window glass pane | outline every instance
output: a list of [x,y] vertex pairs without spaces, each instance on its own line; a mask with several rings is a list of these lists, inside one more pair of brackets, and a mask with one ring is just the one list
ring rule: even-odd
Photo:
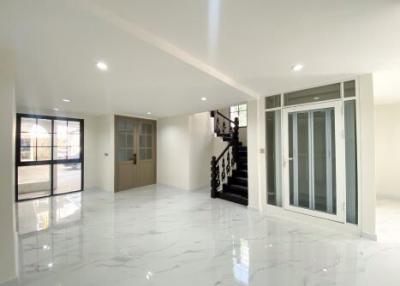
[[334,109],[326,109],[324,110],[312,112],[313,128],[313,147],[314,163],[314,209],[332,214],[336,214],[336,187],[335,142]]
[[245,111],[243,111],[239,113],[239,126],[242,127],[246,127],[247,125],[247,112]]
[[267,203],[273,205],[282,206],[282,186],[281,173],[282,167],[280,157],[281,159],[281,111],[277,110],[277,111],[266,112],[266,149],[267,171]]
[[48,119],[38,119],[37,122],[37,133],[51,134],[52,132],[52,121]]
[[355,80],[351,81],[344,82],[344,97],[354,97],[356,96],[355,89]]
[[126,137],[127,137],[126,133],[120,132],[118,132],[118,145],[120,148],[124,148],[127,147],[127,142]]
[[142,148],[146,146],[146,136],[142,135],[140,135],[139,138],[139,144],[140,148]]
[[55,120],[54,123],[54,142],[55,146],[67,146],[68,144],[68,137],[67,135],[68,133],[67,121],[63,120]]
[[293,162],[290,167],[294,169],[290,172],[293,174],[290,178],[290,183],[293,187],[293,190],[290,195],[290,201],[294,206],[298,206],[306,208],[309,208],[310,204],[309,195],[309,150],[308,145],[309,145],[308,112],[299,112],[297,113],[293,113],[290,117],[292,130],[289,134],[289,139],[292,143],[289,152],[293,156],[288,159]]
[[126,147],[132,148],[134,143],[133,142],[133,133],[130,132],[126,134]]
[[146,147],[148,148],[152,148],[152,136],[150,135],[148,135],[146,141]]
[[233,112],[237,112],[238,110],[238,106],[237,105],[235,106],[231,106],[230,109],[231,114]]
[[51,147],[52,145],[51,138],[51,134],[49,133],[44,133],[42,134],[37,134],[37,146],[46,147]]
[[32,147],[22,147],[21,146],[20,151],[21,162],[36,161],[36,148]]
[[239,111],[243,111],[247,110],[247,104],[243,104],[239,105]]
[[71,163],[67,164],[57,164],[53,166],[53,172],[54,178],[53,185],[55,194],[65,193],[70,192],[77,191],[81,190],[81,163]]
[[68,134],[68,146],[79,146],[80,144],[80,134],[71,133],[73,134]]
[[36,124],[36,120],[37,119],[33,118],[22,117],[21,120],[21,132],[24,133],[34,133],[34,131]]
[[147,160],[151,160],[152,158],[152,149],[146,149],[146,158]]
[[68,139],[68,146],[79,146],[80,144],[80,122],[72,121],[68,121],[68,135],[67,133]]
[[70,159],[79,159],[80,157],[80,146],[70,146],[72,147],[68,147],[67,152],[68,152],[67,154],[67,158]]
[[281,105],[281,95],[275,95],[273,96],[269,96],[265,98],[265,108],[267,109],[280,107]]
[[327,100],[340,98],[340,83],[336,83],[338,84],[333,84],[320,87],[303,90],[284,94],[284,102],[286,106],[312,102],[317,102]]
[[24,166],[18,167],[18,200],[27,199],[48,196],[51,194],[51,186],[50,169],[50,165],[40,165],[36,166]]
[[146,149],[141,148],[140,151],[140,160],[146,160]]
[[346,218],[347,222],[355,224],[359,223],[358,222],[358,197],[357,174],[357,147],[356,124],[356,104],[354,99],[349,101],[345,101],[345,108],[344,106],[345,114],[345,144],[346,166]]
[[37,161],[42,161],[49,160],[53,159],[51,157],[51,147],[38,147],[37,150]]
[[67,147],[54,147],[54,159],[57,160],[63,160],[67,159]]
[[21,146],[28,146],[26,147],[32,146],[36,146],[36,136],[35,138],[34,133],[21,133],[20,140],[21,138]]
[[235,118],[239,118],[239,113],[237,112],[232,112],[230,118],[233,122],[235,119]]
[[68,134],[80,134],[80,122],[76,121],[68,121]]

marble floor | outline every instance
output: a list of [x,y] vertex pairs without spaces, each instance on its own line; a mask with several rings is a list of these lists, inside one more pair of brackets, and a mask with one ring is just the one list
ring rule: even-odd
[[400,199],[388,198],[382,197],[384,198],[377,197],[376,222],[376,229],[379,242],[389,243],[393,243],[400,242]]
[[207,190],[191,192],[160,186],[150,186],[116,194],[100,191],[93,191],[19,203],[17,207],[19,245],[20,285],[44,286],[85,285],[139,286],[144,285],[205,286],[230,285],[271,285],[275,286],[320,285],[362,286],[375,285],[400,286],[400,243],[374,242],[334,231],[263,215],[239,205],[216,199],[210,199]]

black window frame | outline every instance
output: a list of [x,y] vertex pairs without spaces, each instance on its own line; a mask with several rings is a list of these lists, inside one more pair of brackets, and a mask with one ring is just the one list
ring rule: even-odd
[[[54,196],[63,195],[73,193],[82,192],[84,188],[84,119],[57,116],[43,115],[21,113],[17,113],[16,120],[15,161],[15,201],[18,202],[51,197]],[[28,161],[21,161],[21,118],[29,118],[51,120],[51,160],[42,160]],[[33,198],[19,199],[18,194],[18,168],[25,166],[37,166],[40,165],[50,165],[50,194],[48,195]],[[54,122],[57,120],[79,122],[80,126],[80,155],[78,159],[54,159],[54,139]],[[81,185],[80,190],[56,194],[54,192],[54,166],[60,164],[75,164],[74,163],[81,164]]]

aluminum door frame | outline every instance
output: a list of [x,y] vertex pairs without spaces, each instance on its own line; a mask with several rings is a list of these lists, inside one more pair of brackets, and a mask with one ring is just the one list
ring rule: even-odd
[[[343,106],[343,101],[333,101],[331,102],[327,102],[303,105],[301,106],[286,107],[282,109],[282,133],[283,155],[283,170],[282,174],[283,178],[283,208],[292,211],[304,214],[339,222],[345,223],[346,198],[345,193],[346,188],[345,159],[344,117]],[[335,126],[336,176],[336,214],[331,214],[319,211],[294,206],[290,204],[290,191],[289,144],[289,114],[295,112],[300,112],[315,111],[329,108],[333,108],[335,116]]]

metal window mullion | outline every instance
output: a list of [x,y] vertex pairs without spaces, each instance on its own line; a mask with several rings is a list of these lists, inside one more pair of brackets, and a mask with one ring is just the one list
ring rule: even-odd
[[38,161],[38,150],[37,152],[38,146],[37,136],[38,124],[38,118],[34,119],[36,120],[35,123],[35,160],[33,161]]
[[309,120],[308,124],[309,130],[309,140],[308,144],[309,150],[309,208],[313,210],[315,209],[315,193],[314,178],[315,176],[314,171],[315,173],[314,164],[314,122],[313,120],[314,116],[314,112],[309,112],[308,115]]
[[55,190],[54,181],[54,165],[55,167],[54,160],[54,123],[54,119],[52,119],[51,122],[51,159],[50,168],[51,184],[51,188],[50,192],[52,197],[54,194],[54,188]]
[[332,124],[331,111],[326,109],[325,114],[325,121],[326,143],[326,196],[327,212],[329,213],[333,213],[333,193],[332,162]]
[[297,113],[293,113],[293,125],[292,123],[293,129],[293,140],[292,144],[293,148],[293,202],[295,206],[299,206],[298,184],[298,126]]

